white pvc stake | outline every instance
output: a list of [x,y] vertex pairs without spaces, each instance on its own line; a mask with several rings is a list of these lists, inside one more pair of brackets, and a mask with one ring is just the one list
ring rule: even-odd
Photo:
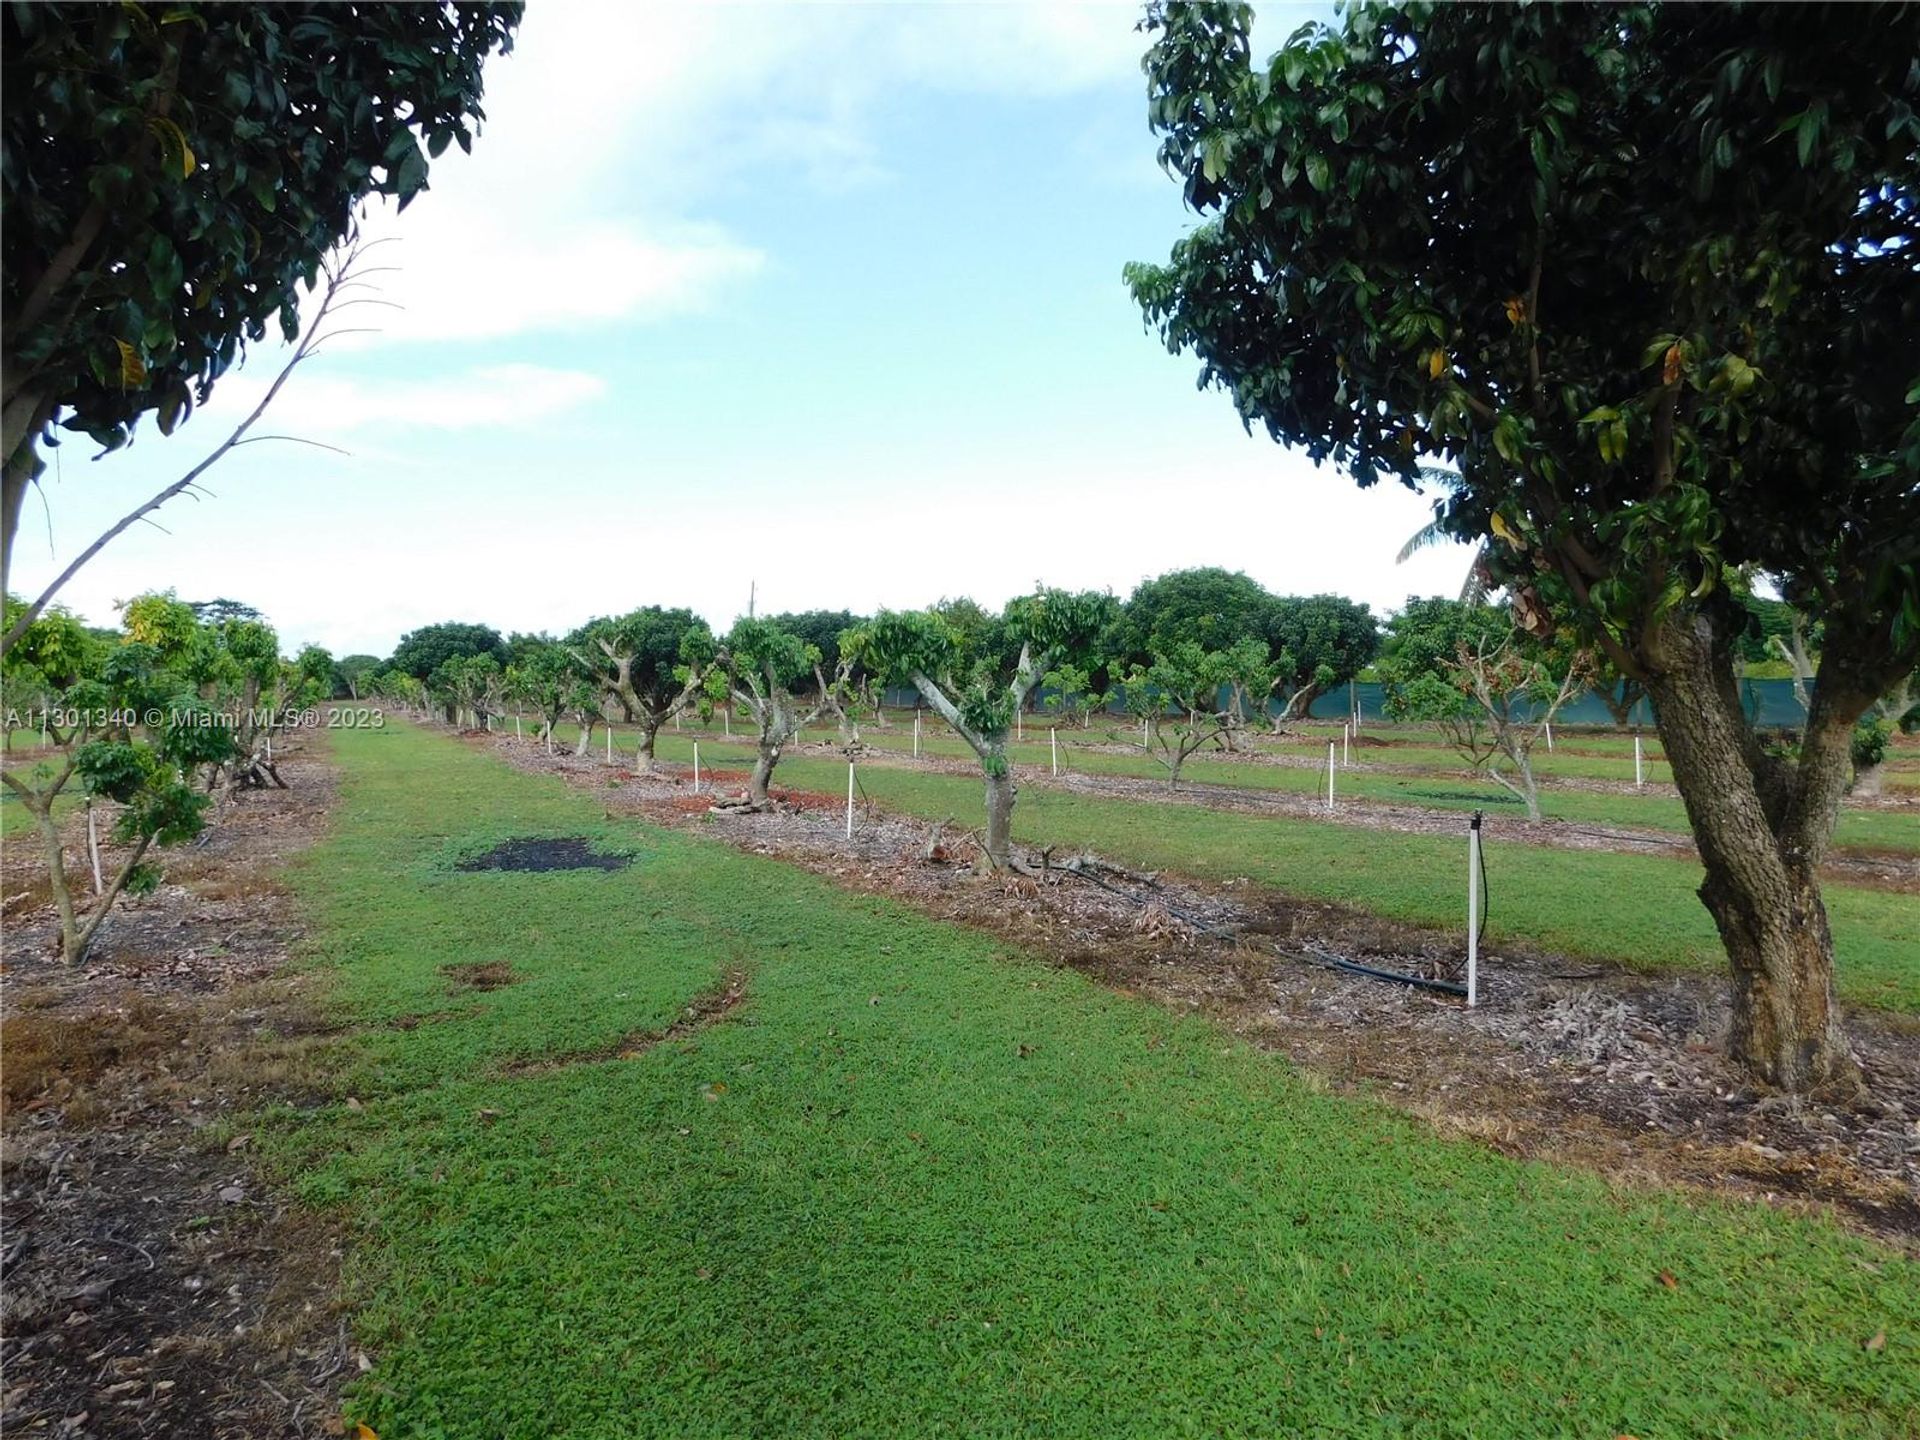
[[727,737],[731,738],[731,729],[730,718],[731,706],[729,705],[723,712],[723,722],[724,732]]
[[99,896],[104,890],[94,807],[90,799],[86,807],[89,853],[91,865],[94,895]]
[[1016,741],[1023,741],[1024,736],[1023,727],[1023,713],[1017,709],[1016,714]]
[[1057,727],[1050,727],[1049,731],[1051,751],[1052,773],[1056,778],[1059,772],[1058,759]]
[[1642,743],[1641,738],[1637,733],[1634,738],[1635,780],[1636,787],[1644,786],[1644,767]]
[[516,713],[515,717],[515,728],[516,740],[523,739],[522,723],[520,714]]
[[699,794],[701,784],[700,769],[699,743],[697,739],[693,744],[693,793]]
[[1350,756],[1351,722],[1343,725],[1342,746],[1342,768],[1350,768]]
[[1467,966],[1467,1004],[1470,1009],[1478,1005],[1477,972],[1480,894],[1479,889],[1480,863],[1480,816],[1476,813],[1470,825],[1469,840],[1468,935]]
[[848,784],[845,829],[846,838],[850,840],[853,834],[855,794],[855,764],[850,760],[848,768]]
[[1335,809],[1335,747],[1329,740],[1328,749],[1328,768],[1327,807],[1330,813]]
[[1553,738],[1551,725],[1551,721],[1547,720],[1544,727],[1546,743],[1549,754],[1553,753]]
[[266,762],[270,764],[272,761],[272,753],[271,734],[269,731],[265,738],[265,756]]
[[916,710],[914,721],[913,744],[913,755],[916,759],[920,757],[921,749],[921,713]]
[[610,724],[607,728],[606,741],[606,760],[610,766],[613,762],[613,753],[614,737],[613,728]]
[[1142,741],[1143,749],[1150,748],[1149,731],[1149,723],[1146,717],[1143,717],[1142,724]]

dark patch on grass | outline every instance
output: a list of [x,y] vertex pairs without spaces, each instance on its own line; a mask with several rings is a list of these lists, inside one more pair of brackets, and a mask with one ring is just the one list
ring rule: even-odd
[[461,861],[456,868],[465,872],[490,871],[543,872],[574,869],[618,870],[633,864],[633,856],[597,851],[586,837],[567,837],[520,837],[503,842],[489,850]]
[[696,996],[672,1024],[659,1029],[632,1032],[612,1042],[587,1050],[505,1063],[501,1072],[515,1077],[543,1073],[573,1065],[597,1063],[615,1059],[633,1059],[659,1045],[684,1038],[723,1019],[745,1000],[747,977],[745,970],[731,970],[720,984]]
[[487,961],[445,965],[440,971],[460,988],[484,991],[495,990],[518,982],[521,977],[516,974],[508,961]]
[[1417,790],[1409,789],[1403,793],[1412,797],[1443,800],[1468,801],[1484,806],[1505,805],[1520,805],[1520,801],[1513,796],[1487,794],[1480,792],[1445,790]]

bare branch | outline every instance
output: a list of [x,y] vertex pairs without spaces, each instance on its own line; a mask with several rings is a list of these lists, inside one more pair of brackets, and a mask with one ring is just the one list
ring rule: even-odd
[[0,656],[10,651],[65,584],[90,560],[128,528],[194,486],[199,477],[245,439],[302,361],[308,358],[333,309],[338,285],[353,273],[353,262],[362,249],[356,245],[322,291],[322,301],[306,334],[256,406],[221,444],[183,477],[160,490],[97,537],[19,615],[0,640]]

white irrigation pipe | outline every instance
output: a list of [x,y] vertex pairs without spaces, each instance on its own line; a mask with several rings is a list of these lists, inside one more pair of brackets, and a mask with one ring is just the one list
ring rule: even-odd
[[698,794],[700,790],[701,779],[700,771],[699,743],[696,739],[693,743],[693,793]]
[[1480,896],[1480,869],[1481,815],[1477,811],[1470,822],[1469,841],[1468,930],[1467,969],[1467,1007],[1477,1007],[1478,992],[1477,979]]
[[1642,741],[1640,735],[1636,734],[1634,738],[1635,781],[1636,787],[1644,786],[1644,767]]
[[1329,741],[1328,750],[1327,808],[1330,813],[1335,809],[1335,748],[1333,742]]
[[855,764],[850,760],[848,767],[848,782],[845,827],[845,837],[850,840],[853,836],[855,796]]
[[89,855],[90,859],[94,894],[98,896],[104,891],[94,806],[90,798],[86,807]]
[[1051,751],[1052,773],[1056,778],[1059,772],[1057,734],[1057,727],[1050,727],[1049,731]]

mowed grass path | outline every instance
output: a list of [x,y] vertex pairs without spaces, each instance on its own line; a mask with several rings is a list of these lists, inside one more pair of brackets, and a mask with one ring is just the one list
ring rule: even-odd
[[[339,1060],[340,1103],[259,1125],[266,1154],[307,1201],[339,1210],[351,1229],[357,1336],[377,1362],[353,1392],[353,1413],[392,1437],[883,1436],[1896,1436],[1920,1413],[1920,1267],[1828,1225],[1749,1206],[1614,1192],[1599,1181],[1448,1142],[1379,1105],[1320,1093],[1277,1058],[989,941],[719,843],[606,819],[594,799],[440,737],[403,727],[331,735],[346,774],[334,833],[297,872],[334,1006],[356,1029]],[[581,834],[637,856],[630,870],[548,874],[454,873],[453,857],[515,834]],[[581,1058],[633,1031],[662,1027],[736,966],[750,972],[745,1001],[722,1022],[622,1060]],[[451,991],[441,965],[507,960],[521,982],[484,993]],[[509,1061],[581,1060],[510,1079]],[[411,1030],[380,1022],[431,1013]]]
[[[1021,788],[1014,819],[1014,835],[1025,843],[1092,849],[1120,862],[1218,881],[1244,876],[1302,897],[1342,903],[1392,919],[1464,929],[1465,837],[1432,837],[1290,817],[1208,810],[1194,805],[1080,795],[1032,783]],[[1696,895],[1702,872],[1692,859],[1488,842],[1489,944],[1524,941],[1574,956],[1616,961],[1638,968],[1723,972],[1726,962],[1713,922]],[[1836,985],[1852,1003],[1899,1011],[1920,1011],[1920,897],[1829,883],[1824,890],[1836,947]],[[982,782],[972,776],[875,764],[859,771],[863,792],[887,807],[924,817],[978,827],[983,811]],[[774,784],[845,794],[845,762],[793,756],[780,761]],[[739,768],[750,752],[702,741],[703,763]],[[692,753],[688,739],[662,736],[660,758],[685,762]]]

